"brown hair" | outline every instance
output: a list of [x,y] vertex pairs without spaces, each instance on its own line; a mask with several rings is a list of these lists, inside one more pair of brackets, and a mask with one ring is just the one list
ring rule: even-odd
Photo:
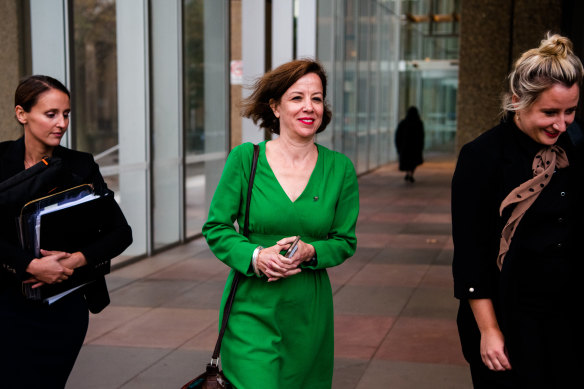
[[15,94],[15,101],[14,99],[15,106],[21,106],[25,112],[30,112],[31,108],[36,104],[40,95],[45,92],[51,89],[56,89],[66,94],[70,99],[70,92],[61,82],[49,76],[41,75],[33,75],[22,79],[16,89]]
[[[509,90],[504,96],[502,106],[503,114],[525,108],[533,104],[540,94],[555,84],[560,84],[567,87],[582,84],[584,70],[581,61],[574,53],[572,49],[572,42],[566,37],[548,32],[545,39],[541,41],[539,47],[526,51],[515,63],[512,71],[509,75]],[[518,99],[517,103],[512,101],[514,94]]]
[[321,124],[316,133],[322,132],[331,121],[332,113],[326,101],[327,79],[325,71],[320,63],[311,59],[300,59],[283,64],[267,73],[255,81],[252,94],[242,101],[242,116],[253,120],[254,124],[259,124],[260,127],[268,130],[276,134],[280,134],[280,125],[279,121],[275,116],[270,106],[270,102],[280,103],[281,98],[288,89],[301,78],[310,73],[314,73],[321,79],[323,90],[324,111]]

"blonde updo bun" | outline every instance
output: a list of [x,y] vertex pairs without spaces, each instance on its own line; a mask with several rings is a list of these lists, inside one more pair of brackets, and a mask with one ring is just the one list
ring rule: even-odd
[[556,34],[549,36],[548,32],[548,37],[540,42],[540,46],[536,49],[542,57],[557,57],[561,59],[566,59],[569,55],[573,54],[573,46],[571,41],[567,38],[560,35]]
[[[502,105],[503,115],[526,108],[533,104],[539,95],[553,85],[558,84],[568,87],[575,85],[581,86],[584,70],[580,59],[574,54],[572,42],[566,37],[548,32],[545,39],[541,41],[539,47],[526,51],[515,63],[513,69],[509,75],[509,90],[504,96]],[[513,103],[513,96],[517,96],[517,101]]]

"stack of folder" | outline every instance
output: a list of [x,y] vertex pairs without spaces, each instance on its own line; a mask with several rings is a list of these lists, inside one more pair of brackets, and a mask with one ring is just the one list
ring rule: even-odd
[[[114,201],[109,196],[102,196],[95,194],[91,185],[85,184],[55,194],[34,200],[24,205],[18,220],[19,236],[23,249],[32,254],[37,258],[41,258],[40,249],[73,253],[92,243],[103,233],[107,220],[107,201]],[[75,269],[73,274],[68,280],[54,284],[46,284],[36,288],[32,288],[32,283],[22,283],[22,290],[27,298],[51,304],[68,294],[91,282],[98,276],[109,272],[109,266],[102,267],[98,275],[88,265]]]

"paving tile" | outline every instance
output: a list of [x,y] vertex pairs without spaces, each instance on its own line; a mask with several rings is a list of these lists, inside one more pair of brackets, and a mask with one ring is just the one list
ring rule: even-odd
[[369,248],[382,248],[386,246],[391,236],[389,233],[364,232],[356,231],[357,240],[359,246]]
[[148,279],[187,280],[193,280],[226,279],[229,272],[229,268],[217,259],[213,258],[214,259],[186,259],[165,268],[147,277]]
[[414,249],[426,248],[431,249],[438,250],[443,248],[449,237],[441,234],[436,234],[432,233],[428,234],[407,234],[399,234],[391,235],[387,238],[386,247]]
[[215,347],[219,332],[218,320],[219,316],[219,311],[217,311],[215,316],[215,320],[208,326],[191,338],[186,342],[180,346],[180,349],[189,350],[202,350],[207,351],[209,359]]
[[134,347],[163,348],[177,348],[214,323],[217,318],[217,312],[213,310],[195,310],[185,309],[155,308],[94,340],[92,344],[101,345]]
[[404,226],[401,233],[406,234],[434,235],[445,235],[447,236],[451,234],[451,224],[443,223],[422,223],[418,224],[412,223]]
[[373,259],[383,249],[379,248],[375,248],[363,247],[358,245],[354,255],[350,259],[345,262],[362,262],[367,263]]
[[397,316],[406,305],[413,292],[413,288],[385,286],[358,286],[346,285],[337,292],[334,296],[334,309],[337,314],[371,315],[376,316]]
[[365,265],[358,273],[347,282],[347,285],[352,285],[356,286],[361,285],[372,286],[377,285],[386,286],[417,287],[430,266],[426,265],[385,264],[374,263]]
[[370,216],[370,217],[363,221],[363,223],[381,223],[385,222],[394,223],[407,223],[412,222],[419,216],[415,213],[407,212],[387,212],[386,210],[382,210]]
[[146,368],[154,363],[173,350],[157,348],[113,347],[109,347],[90,345],[86,345],[82,349],[79,355],[75,366],[66,385],[66,389],[102,389],[119,388],[124,384],[132,379]]
[[[453,249],[451,248],[443,248],[445,249],[441,250],[436,258],[435,264],[440,265],[452,266],[453,253]],[[445,245],[446,246],[449,244]]]
[[352,315],[335,315],[335,358],[342,358],[363,359],[367,360],[371,359],[379,346],[389,331],[394,322],[394,318],[390,317]]
[[225,280],[216,281],[214,280],[210,280],[196,285],[185,292],[164,302],[161,306],[171,308],[204,309],[212,309],[219,310],[222,296],[225,284]]
[[90,344],[95,339],[123,325],[150,310],[150,307],[139,307],[117,306],[110,305],[97,315],[90,314],[90,319],[88,331],[85,340],[85,344]]
[[401,233],[404,229],[404,224],[397,221],[395,222],[380,222],[368,220],[361,223],[357,223],[356,230],[358,234],[369,233],[373,233],[394,234]]
[[422,264],[430,264],[434,262],[439,253],[435,245],[426,245],[429,247],[413,248],[387,247],[382,249],[372,258],[371,263],[386,263],[419,265]]
[[445,319],[455,319],[457,314],[458,306],[458,301],[454,298],[452,288],[441,288],[418,287],[414,292],[401,314],[402,317],[432,318]]
[[184,281],[174,280],[141,279],[135,282],[117,290],[110,294],[112,304],[126,306],[154,307],[159,306],[169,300],[179,296],[203,281],[187,280]]
[[420,285],[422,287],[429,287],[446,288],[452,291],[453,289],[453,282],[452,269],[450,264],[446,265],[441,265],[433,264],[433,266],[430,266],[423,279]]
[[365,257],[353,257],[350,258],[340,265],[327,269],[330,281],[334,291],[346,284],[349,280],[359,273],[370,260],[369,258]]
[[472,383],[470,378],[470,374],[467,367],[454,365],[404,362],[396,361],[384,361],[376,360],[371,362],[359,381],[355,388],[358,389],[379,388],[398,389],[468,389],[472,388]]
[[180,349],[170,353],[145,370],[136,375],[131,381],[120,387],[120,389],[151,389],[172,388],[176,389],[181,388],[184,384],[205,371],[206,364],[210,361],[211,353],[207,352],[192,350],[184,350]]
[[428,223],[439,224],[439,223],[447,225],[449,228],[451,225],[451,212],[441,213],[428,213],[424,212],[416,215],[413,221],[415,223]]
[[455,319],[410,318],[401,316],[395,322],[391,331],[375,355],[374,359],[414,362],[426,363],[460,365],[466,365],[461,351]]
[[[359,381],[369,365],[369,361],[365,360],[344,358],[339,358],[335,357],[334,363],[334,367],[332,389],[339,389],[356,388]],[[371,386],[381,388],[380,386]]]

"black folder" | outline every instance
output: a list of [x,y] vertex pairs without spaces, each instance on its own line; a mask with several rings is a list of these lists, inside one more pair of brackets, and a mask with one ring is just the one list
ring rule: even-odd
[[[53,203],[44,199],[40,205],[29,206],[28,213],[21,215],[22,246],[29,251],[35,251],[37,256],[40,249],[55,251],[62,251],[72,253],[80,250],[96,241],[108,229],[108,218],[111,213],[111,201],[115,201],[111,195],[107,196],[97,196],[73,206],[67,206],[67,201],[62,201],[62,195],[60,201]],[[106,266],[101,266],[99,271],[94,270],[88,265],[75,269],[73,275],[67,280],[60,283],[43,285],[33,289],[31,284],[23,284],[23,292],[27,298],[46,302],[50,304],[55,297],[66,291],[73,291],[78,287],[91,282],[99,276],[109,273],[109,262]],[[83,197],[88,193],[82,193]]]

